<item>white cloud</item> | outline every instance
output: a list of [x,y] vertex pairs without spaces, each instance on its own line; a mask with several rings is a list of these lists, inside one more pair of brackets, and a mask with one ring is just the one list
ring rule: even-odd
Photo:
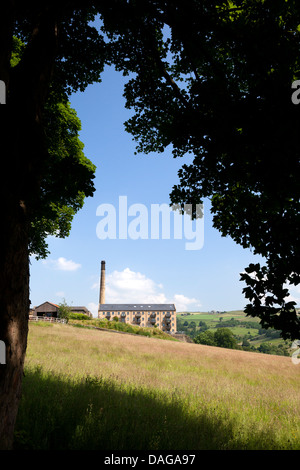
[[283,287],[288,288],[289,292],[289,294],[286,298],[285,301],[295,301],[297,306],[298,305],[300,304],[300,285],[296,286],[289,284],[287,284]]
[[65,295],[66,294],[62,291],[58,291],[60,292],[56,292],[55,294],[57,297],[61,297],[62,299]]
[[[200,306],[198,299],[193,298],[189,298],[181,294],[176,294],[171,298],[167,298],[163,290],[163,286],[161,283],[157,283],[140,272],[135,272],[126,267],[123,271],[114,271],[110,274],[106,274],[105,287],[105,303],[112,303],[174,303],[177,311],[183,311]],[[93,284],[92,289],[99,289],[99,282]]]
[[[201,305],[197,299],[195,298],[189,298],[181,294],[175,294],[173,303],[175,303],[177,312],[178,311],[185,311],[189,310],[189,306],[193,307],[191,308],[200,307]],[[193,305],[194,303],[194,307]]]
[[113,303],[130,303],[134,302],[163,303],[167,302],[164,294],[161,290],[162,286],[157,284],[152,280],[148,278],[142,273],[132,271],[128,268],[127,268],[120,272],[116,271],[106,276],[106,302]]
[[88,310],[92,313],[93,316],[97,317],[98,313],[98,304],[97,304],[93,302],[89,302],[87,305]]
[[47,259],[49,260],[43,260],[42,263],[47,266],[51,267],[54,269],[66,271],[74,271],[80,268],[82,266],[81,265],[71,260],[67,260],[67,259],[63,257],[60,257],[56,260]]

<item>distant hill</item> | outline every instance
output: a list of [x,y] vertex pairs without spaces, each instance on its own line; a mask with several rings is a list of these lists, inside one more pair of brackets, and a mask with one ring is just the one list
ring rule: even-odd
[[286,355],[290,355],[292,342],[283,340],[280,336],[280,332],[276,330],[272,329],[265,330],[261,327],[259,318],[251,317],[247,316],[243,311],[239,310],[229,311],[219,312],[215,311],[207,312],[179,312],[177,315],[177,330],[194,338],[202,332],[207,331],[215,332],[217,328],[229,328],[235,337],[239,345],[245,349],[252,350],[269,354]]

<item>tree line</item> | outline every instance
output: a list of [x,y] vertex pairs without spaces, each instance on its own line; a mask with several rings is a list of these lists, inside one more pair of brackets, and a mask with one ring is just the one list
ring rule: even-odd
[[289,347],[286,343],[282,344],[276,345],[266,342],[261,343],[258,347],[253,346],[245,337],[241,343],[239,340],[229,328],[218,328],[215,332],[211,330],[207,330],[196,335],[195,335],[193,339],[194,343],[225,348],[256,352],[285,356],[290,356]]
[[[280,331],[271,328],[267,329],[262,328],[260,324],[256,322],[240,321],[234,319],[218,322],[212,330],[202,319],[198,323],[198,329],[195,321],[183,321],[179,319],[177,322],[177,326],[178,330],[183,332],[192,338],[196,344],[202,344],[211,346],[215,346],[263,353],[288,356],[290,355],[290,348],[288,342],[280,343],[279,345],[275,345],[269,342],[267,342],[281,337]],[[264,335],[267,341],[262,343],[256,347],[249,341],[250,336],[246,334],[242,337],[235,335],[230,329],[230,327],[243,326],[249,329],[250,328],[257,330],[257,337]],[[251,336],[252,341],[256,336]]]

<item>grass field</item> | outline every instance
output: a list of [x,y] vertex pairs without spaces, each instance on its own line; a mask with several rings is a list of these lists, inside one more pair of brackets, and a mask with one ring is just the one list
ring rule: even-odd
[[241,449],[300,449],[300,365],[293,364],[290,358],[170,341],[133,335],[126,335],[79,328],[69,325],[49,324],[30,324],[23,391],[16,429],[16,449],[50,449],[158,450]]
[[183,313],[183,315],[180,313],[177,314],[177,318],[184,321],[194,321],[198,322],[201,320],[207,322],[207,324],[212,325],[218,322],[221,317],[224,321],[229,320],[233,318],[239,321],[243,321],[245,320],[251,322],[258,322],[259,319],[245,316],[247,315],[242,311],[236,310],[238,311],[230,311],[222,313],[222,312],[217,313],[201,312],[187,313]]

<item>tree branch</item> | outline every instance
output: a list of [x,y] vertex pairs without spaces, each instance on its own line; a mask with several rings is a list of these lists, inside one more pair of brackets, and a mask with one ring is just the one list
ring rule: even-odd
[[150,48],[151,51],[156,64],[161,74],[165,79],[167,83],[173,90],[175,95],[183,105],[183,106],[187,108],[190,106],[189,101],[185,97],[181,90],[173,78],[166,69],[164,64],[159,53],[153,33],[148,30],[146,34],[147,39],[145,43],[146,48]]

